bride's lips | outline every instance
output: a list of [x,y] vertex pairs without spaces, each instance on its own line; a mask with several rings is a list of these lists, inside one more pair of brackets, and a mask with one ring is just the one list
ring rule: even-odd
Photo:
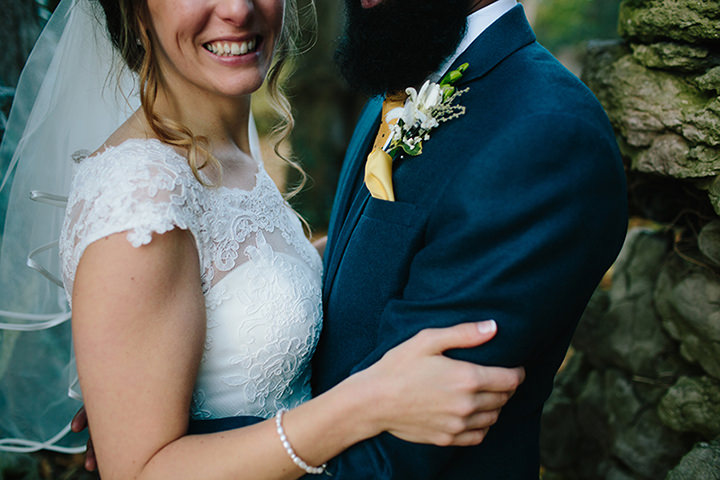
[[366,9],[375,7],[376,6],[383,2],[383,0],[361,0],[361,6]]

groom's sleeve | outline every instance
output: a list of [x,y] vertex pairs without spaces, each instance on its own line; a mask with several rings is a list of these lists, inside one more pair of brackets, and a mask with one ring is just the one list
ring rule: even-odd
[[[528,378],[522,388],[539,389],[536,382],[549,383],[553,378],[532,378],[534,363],[548,361],[547,355],[561,358],[590,295],[619,250],[627,227],[624,175],[612,134],[571,115],[555,115],[545,117],[528,117],[519,121],[511,137],[499,137],[456,173],[431,210],[423,246],[412,259],[407,282],[400,296],[391,300],[383,311],[377,336],[383,343],[353,369],[355,373],[377,361],[386,351],[425,328],[450,326],[462,322],[496,319],[499,331],[491,342],[476,348],[450,352],[450,356],[484,365],[527,368]],[[339,480],[370,479],[414,479],[437,478],[457,448],[439,447],[406,443],[386,433],[357,445],[332,461],[331,470]],[[486,157],[492,151],[499,152],[495,158]]]

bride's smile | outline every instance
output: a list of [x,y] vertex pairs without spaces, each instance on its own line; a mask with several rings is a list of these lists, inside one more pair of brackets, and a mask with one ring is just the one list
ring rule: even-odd
[[148,29],[165,86],[178,98],[199,90],[225,97],[234,97],[251,93],[260,87],[271,65],[274,49],[282,28],[285,1],[279,0],[261,0],[252,2],[244,0],[149,0],[147,4],[148,14]]

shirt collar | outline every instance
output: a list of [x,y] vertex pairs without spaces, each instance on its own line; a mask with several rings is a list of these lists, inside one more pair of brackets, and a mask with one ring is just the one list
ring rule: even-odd
[[467,17],[467,29],[465,35],[459,44],[454,54],[445,61],[440,69],[430,77],[431,81],[438,82],[457,59],[475,40],[484,31],[492,24],[510,10],[517,4],[517,0],[498,0],[493,3],[482,8]]

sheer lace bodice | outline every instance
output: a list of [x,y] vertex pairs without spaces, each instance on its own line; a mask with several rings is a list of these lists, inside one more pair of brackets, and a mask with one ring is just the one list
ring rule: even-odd
[[157,140],[128,140],[122,144],[80,161],[76,168],[60,241],[63,279],[69,302],[78,263],[88,245],[112,233],[126,232],[128,241],[136,248],[149,243],[153,233],[162,234],[174,228],[188,230],[194,237],[201,266],[201,282],[206,301],[207,321],[206,344],[193,397],[192,414],[193,418],[212,418],[237,415],[272,416],[279,407],[291,408],[310,398],[309,364],[321,327],[321,262],[317,253],[304,236],[300,222],[259,162],[254,187],[248,190],[222,187],[206,187],[196,180],[184,157]]

